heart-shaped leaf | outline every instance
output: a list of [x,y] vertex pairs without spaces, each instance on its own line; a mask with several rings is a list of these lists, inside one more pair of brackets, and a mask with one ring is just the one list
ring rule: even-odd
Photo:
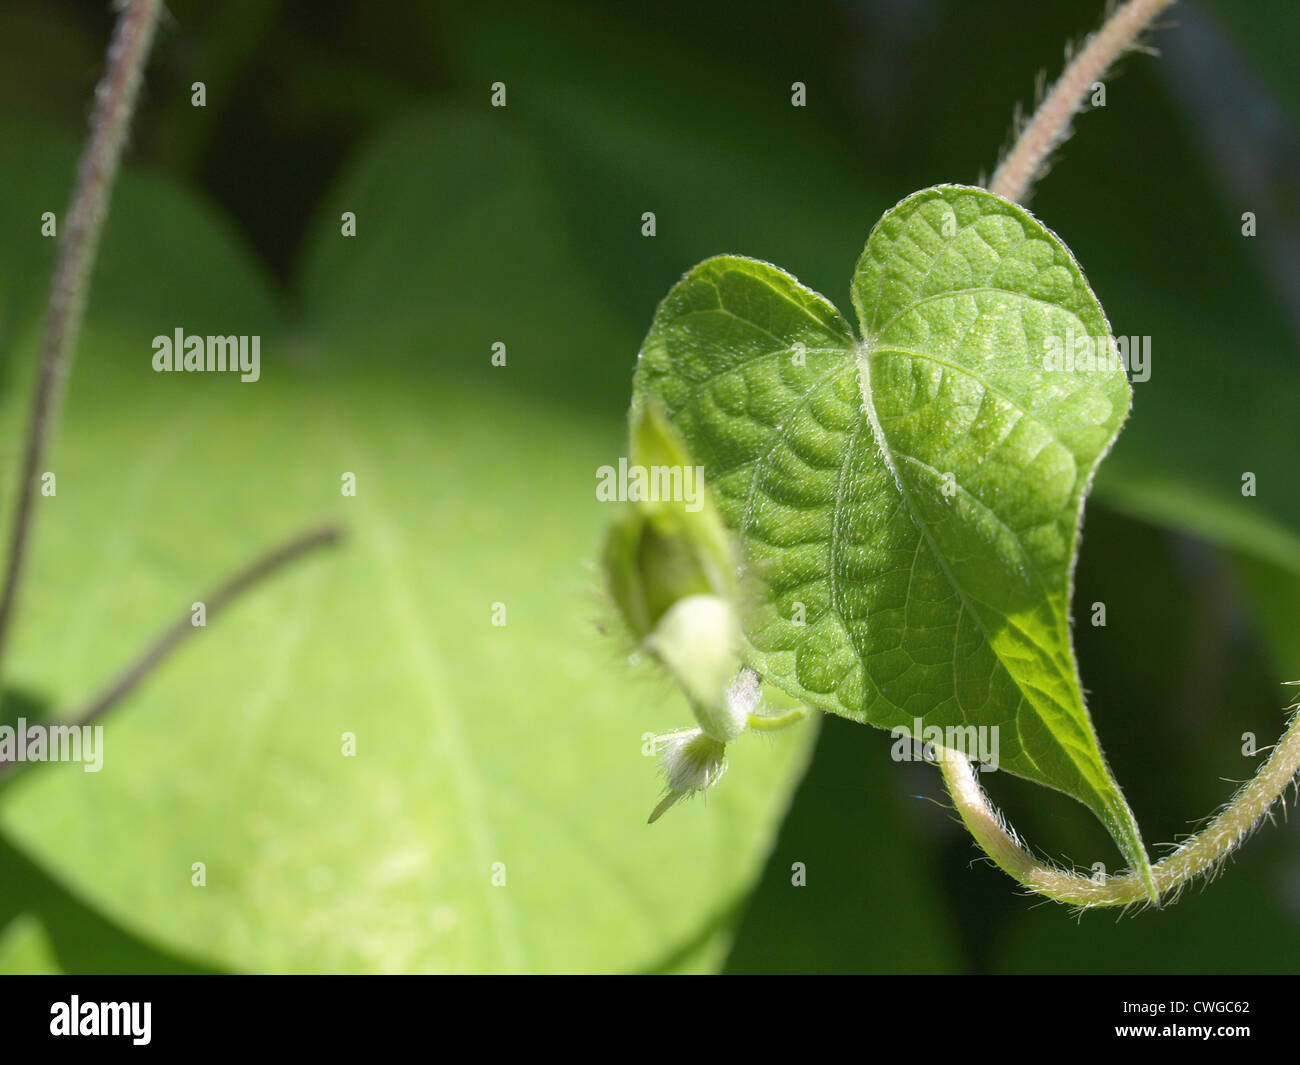
[[746,622],[749,663],[785,690],[825,710],[885,728],[960,728],[973,756],[977,728],[1002,768],[1075,796],[1099,815],[1133,868],[1146,873],[1149,863],[1134,819],[1107,767],[1084,705],[1071,641],[1069,607],[1083,501],[1098,463],[1112,444],[1129,409],[1130,387],[1112,348],[1105,315],[1068,249],[1023,209],[979,189],[944,185],[916,193],[885,214],[869,238],[852,283],[862,340],[829,302],[769,264],[730,256],[708,260],[689,273],[662,302],[640,356],[635,404],[657,396],[693,451],[766,591]]

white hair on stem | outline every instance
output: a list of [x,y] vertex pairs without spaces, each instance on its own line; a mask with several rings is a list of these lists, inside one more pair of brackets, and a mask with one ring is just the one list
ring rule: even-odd
[[1107,71],[1121,55],[1138,47],[1138,38],[1154,19],[1176,0],[1130,0],[1107,18],[1100,30],[1089,36],[1075,55],[1072,47],[1067,47],[1067,62],[1062,74],[1045,96],[1041,93],[1042,75],[1039,80],[1041,101],[1030,119],[1024,123],[1022,110],[1018,106],[1013,123],[1018,139],[1001,160],[988,187],[990,191],[1011,201],[1022,202],[1027,198],[1034,184],[1045,172],[1052,152],[1070,135],[1073,121],[1094,83],[1103,79]]

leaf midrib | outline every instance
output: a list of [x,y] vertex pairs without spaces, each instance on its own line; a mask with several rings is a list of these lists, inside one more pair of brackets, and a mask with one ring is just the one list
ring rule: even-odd
[[[423,630],[421,613],[413,607],[407,585],[400,580],[393,561],[401,551],[380,490],[372,486],[373,519],[366,529],[379,542],[376,548],[372,543],[372,557],[380,560],[385,591],[408,636],[411,662],[435,722],[441,725],[443,744],[451,751],[449,760],[454,789],[465,820],[477,864],[486,872],[500,852],[485,795],[480,785],[478,764],[461,726],[458,709],[438,696],[450,688],[442,678],[445,671],[433,649],[438,645]],[[504,891],[493,889],[487,897],[487,908],[506,972],[526,972],[529,965],[514,903]],[[350,453],[361,458],[365,452],[355,432],[347,430],[344,434]],[[340,423],[351,427],[352,419],[340,419]]]
[[[1016,686],[1020,698],[1015,711],[1017,719],[1023,707],[1027,705],[1041,718],[1042,714],[1038,706],[1029,696],[1018,678],[997,653],[995,645],[984,623],[938,549],[925,523],[921,521],[914,503],[899,474],[894,457],[872,401],[871,374],[871,358],[877,351],[865,340],[858,348],[857,359],[862,386],[863,414],[872,431],[878,449],[912,521],[959,599],[963,609],[970,614],[986,643],[994,653],[1000,666]],[[1085,766],[1080,765],[1070,748],[1057,739],[1057,745],[1075,767],[1080,779],[1106,808],[1112,808],[1112,799],[1098,790]],[[1038,768],[1037,761],[1022,743],[1021,748],[1025,757]],[[1049,727],[1047,731],[1056,739],[1054,732]],[[888,350],[887,345],[879,350]]]

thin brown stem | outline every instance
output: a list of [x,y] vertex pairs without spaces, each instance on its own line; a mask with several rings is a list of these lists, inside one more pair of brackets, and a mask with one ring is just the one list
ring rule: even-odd
[[1023,201],[1042,172],[1052,151],[1068,136],[1073,119],[1094,83],[1100,80],[1118,57],[1130,48],[1155,17],[1172,4],[1175,0],[1129,0],[1108,19],[1101,29],[1090,37],[1083,48],[1070,62],[998,166],[989,185],[989,190],[1011,201]]
[[97,88],[90,135],[79,165],[75,188],[63,224],[63,232],[52,283],[33,404],[24,449],[0,607],[0,664],[3,658],[25,570],[37,484],[57,419],[65,382],[84,311],[88,278],[94,263],[112,186],[119,166],[146,59],[161,11],[161,0],[130,0],[120,14],[108,52],[107,69]]
[[[321,524],[297,535],[265,553],[234,574],[203,599],[206,622],[218,615],[231,601],[294,561],[316,549],[338,542],[342,530],[335,524]],[[186,639],[199,630],[193,623],[192,611],[186,610],[146,648],[144,652],[99,693],[74,712],[62,716],[64,723],[78,726],[90,724],[136,689],[142,681],[180,646]],[[0,775],[22,763],[0,760]]]

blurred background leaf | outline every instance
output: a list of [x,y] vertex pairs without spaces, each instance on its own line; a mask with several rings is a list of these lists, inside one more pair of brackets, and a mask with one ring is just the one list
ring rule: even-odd
[[38,919],[30,915],[24,914],[12,919],[8,924],[0,929],[0,974],[47,975],[58,973],[59,969],[43,927]]
[[[439,109],[402,122],[344,179],[340,197],[359,217],[358,258],[320,253],[296,324],[277,322],[261,275],[206,212],[154,183],[123,183],[55,460],[60,491],[45,512],[12,677],[64,706],[85,697],[152,631],[255,549],[325,511],[347,524],[348,541],[251,594],[165,666],[142,693],[108,719],[103,774],[52,765],[19,776],[6,793],[2,821],[13,840],[131,932],[227,969],[332,970],[637,969],[689,941],[700,956],[754,873],[815,730],[805,727],[781,743],[739,742],[727,789],[650,830],[644,823],[659,788],[641,736],[689,721],[689,710],[663,686],[635,680],[612,642],[600,640],[595,579],[584,570],[607,512],[594,500],[594,469],[619,453],[621,421],[533,405],[486,377],[548,383],[572,359],[618,348],[619,339],[579,298],[583,274],[554,245],[527,143],[482,118]],[[151,337],[179,326],[191,333],[263,333],[262,380],[157,375],[150,369]],[[484,262],[514,262],[519,276],[498,291],[482,272],[457,269],[456,233],[446,228],[447,203]],[[490,342],[504,334],[515,348],[506,369],[490,366]],[[6,413],[12,447],[24,388],[15,389]],[[150,278],[160,268],[187,292],[185,303]],[[448,144],[465,154],[459,169],[437,165]],[[414,174],[405,192],[372,173]],[[339,495],[344,471],[357,475],[356,500]],[[191,863],[205,863],[207,886],[191,886]],[[345,734],[356,734],[357,758],[341,756]],[[505,603],[507,625],[493,628],[494,603]],[[32,218],[32,205],[10,201],[5,210]],[[506,886],[491,884],[495,862],[505,863]],[[30,360],[31,343],[18,343],[17,364]],[[335,215],[322,229],[342,244]],[[567,346],[575,323],[584,347]]]

